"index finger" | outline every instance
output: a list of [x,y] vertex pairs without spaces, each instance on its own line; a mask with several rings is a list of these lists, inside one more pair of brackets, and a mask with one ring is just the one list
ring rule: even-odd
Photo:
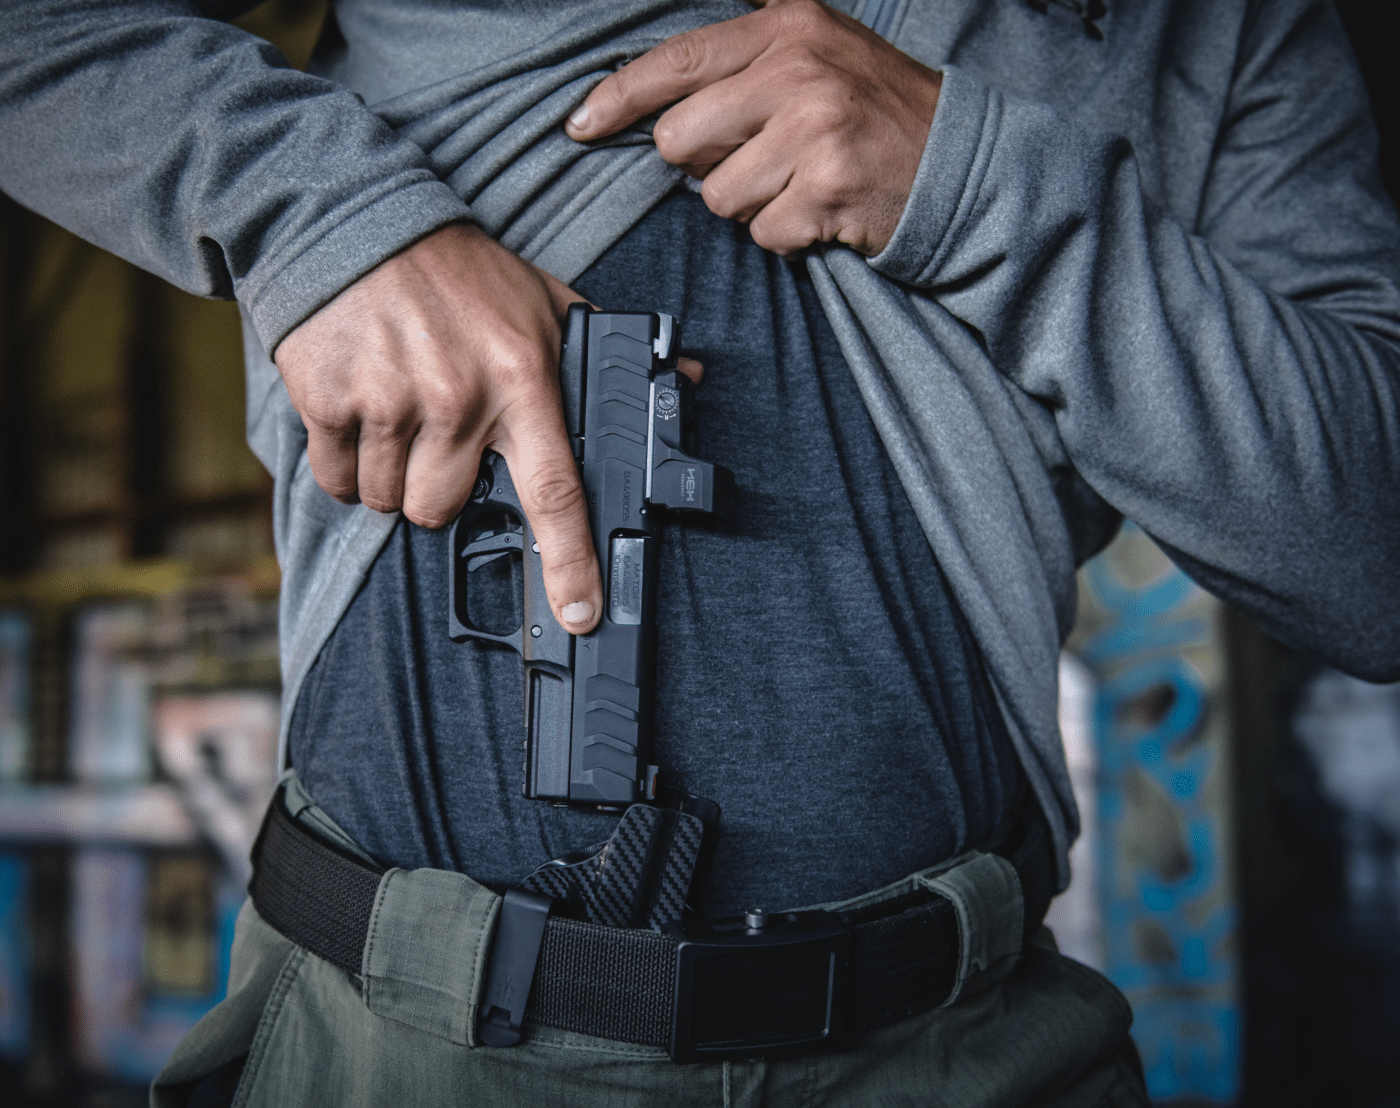
[[583,634],[595,627],[602,612],[601,580],[588,519],[587,500],[570,446],[561,411],[556,405],[548,409],[508,414],[491,445],[505,457],[521,504],[535,539],[550,607],[561,626],[570,634]]
[[736,18],[673,36],[611,75],[593,89],[566,123],[566,132],[577,141],[585,141],[610,134],[697,91],[744,70],[767,50],[777,36],[770,12],[761,10]]

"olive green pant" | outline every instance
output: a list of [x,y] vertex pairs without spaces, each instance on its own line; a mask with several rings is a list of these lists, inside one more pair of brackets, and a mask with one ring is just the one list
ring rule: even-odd
[[[264,922],[249,902],[238,919],[228,997],[189,1033],[155,1082],[151,1103],[158,1108],[182,1105],[190,1083],[246,1054],[234,1106],[381,1106],[513,1106],[577,1108],[842,1105],[1051,1106],[1069,1108],[1147,1104],[1126,1033],[1132,1017],[1125,999],[1104,977],[1058,953],[1046,930],[1019,956],[1003,949],[1014,926],[1019,940],[1019,889],[1007,864],[988,855],[971,855],[861,899],[893,895],[918,882],[950,896],[958,909],[963,960],[954,1002],[860,1037],[841,1053],[679,1065],[656,1049],[529,1025],[519,1046],[503,1049],[479,1046],[474,1037],[476,1007],[500,898],[460,873],[390,870],[381,882],[359,975],[352,975],[295,945]],[[343,834],[293,785],[288,806],[302,819],[335,839]]]

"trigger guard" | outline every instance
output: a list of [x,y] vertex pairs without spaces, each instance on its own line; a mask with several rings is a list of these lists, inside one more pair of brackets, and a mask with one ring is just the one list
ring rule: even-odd
[[[471,573],[509,554],[523,554],[523,532],[506,531],[488,534],[464,546],[457,557],[466,561],[467,572]],[[510,645],[519,651],[524,629],[524,622],[513,631],[502,634],[494,634],[474,626],[463,619],[460,624],[470,637]]]

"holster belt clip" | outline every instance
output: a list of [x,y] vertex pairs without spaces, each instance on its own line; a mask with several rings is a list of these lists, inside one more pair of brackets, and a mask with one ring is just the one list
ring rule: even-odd
[[670,1057],[676,1062],[722,1060],[835,1047],[845,1031],[852,935],[835,915],[821,911],[775,914],[752,913],[737,919],[675,921],[662,929],[678,940]]
[[488,973],[479,1008],[478,1038],[487,1046],[506,1047],[518,1043],[544,936],[548,913],[553,903],[552,898],[518,888],[510,888],[504,895],[489,961]]

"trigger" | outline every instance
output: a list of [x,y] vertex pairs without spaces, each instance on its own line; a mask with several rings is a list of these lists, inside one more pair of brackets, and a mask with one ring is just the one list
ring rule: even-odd
[[498,551],[494,553],[472,556],[468,556],[469,551],[464,551],[462,556],[467,557],[467,572],[473,572],[511,553],[510,551]]
[[514,531],[494,532],[483,536],[467,544],[462,550],[459,556],[467,561],[467,572],[473,572],[508,554],[521,552],[523,545],[523,533]]
[[[523,533],[516,531],[489,533],[468,543],[462,548],[459,557],[473,561],[485,555],[498,556],[510,553],[520,553],[523,548]],[[485,565],[486,561],[477,564]]]

